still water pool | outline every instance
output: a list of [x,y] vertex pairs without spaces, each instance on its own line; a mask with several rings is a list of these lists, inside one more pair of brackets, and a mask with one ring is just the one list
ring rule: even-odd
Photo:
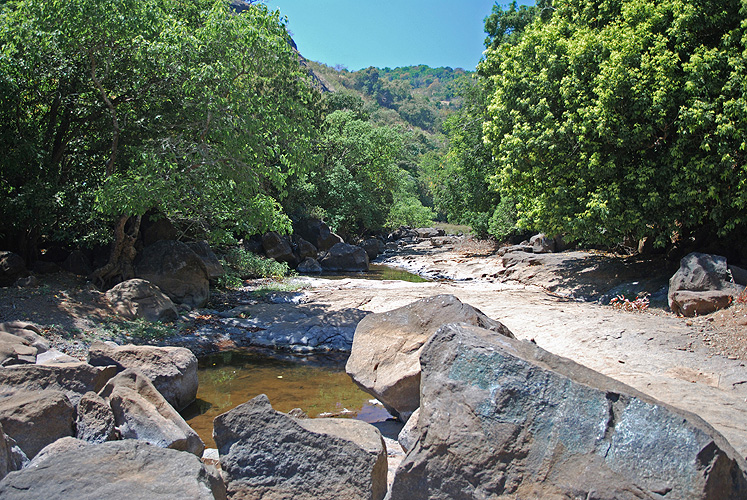
[[375,280],[397,280],[418,283],[431,281],[430,280],[404,270],[380,264],[370,264],[368,272],[356,272],[333,274],[322,274],[321,277],[327,279],[336,279],[353,278]]
[[344,371],[344,365],[347,355],[322,355],[302,357],[283,357],[273,356],[264,351],[245,350],[219,353],[201,358],[198,371],[199,387],[196,401],[183,412],[185,419],[198,433],[208,447],[216,447],[212,438],[212,421],[217,416],[260,394],[266,394],[274,409],[285,413],[295,408],[301,408],[310,418],[328,414],[358,418],[371,422],[385,419],[390,416],[383,408],[369,404],[372,397],[358,388]]

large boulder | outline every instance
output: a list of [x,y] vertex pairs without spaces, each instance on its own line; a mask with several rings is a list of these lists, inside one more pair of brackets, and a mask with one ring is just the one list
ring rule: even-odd
[[262,245],[266,255],[268,258],[273,259],[279,262],[287,262],[291,267],[295,267],[298,262],[297,256],[294,253],[289,238],[274,231],[266,233],[262,237]]
[[368,315],[360,321],[355,331],[351,353],[345,369],[356,384],[379,400],[390,413],[405,421],[420,405],[420,350],[423,345],[438,328],[447,323],[462,322],[488,329],[513,338],[512,333],[503,325],[452,295],[439,295],[420,300],[403,307],[387,312]]
[[83,500],[116,499],[141,500],[169,500],[174,499],[219,500],[225,499],[225,489],[220,479],[214,475],[193,455],[173,450],[158,448],[139,441],[125,440],[96,445],[70,446],[65,450],[60,450],[50,454],[36,466],[11,473],[0,483],[0,497],[5,500],[36,499],[60,500],[72,498]]
[[316,259],[308,257],[298,265],[296,269],[299,273],[306,274],[319,274],[323,272],[322,267]]
[[298,255],[301,260],[304,260],[309,258],[316,259],[318,255],[318,250],[315,245],[308,241],[302,237],[296,235],[294,239],[296,246]]
[[[711,312],[729,305],[729,300],[724,303],[723,296],[736,296],[745,289],[734,282],[725,257],[714,255],[693,252],[682,258],[680,262],[680,268],[672,277],[669,282],[668,301],[670,308],[674,313],[689,316]],[[722,292],[715,294],[710,292]]]
[[14,439],[18,446],[28,458],[32,458],[44,447],[62,437],[76,435],[74,430],[76,412],[72,402],[62,391],[45,390],[36,392],[20,391],[0,397],[0,423],[6,434]]
[[115,365],[120,371],[129,368],[137,369],[150,379],[154,386],[169,403],[178,410],[182,410],[195,400],[198,388],[197,359],[190,350],[180,347],[165,347],[128,345],[120,346],[110,342],[94,341],[89,349],[88,358],[89,365],[102,366]]
[[261,395],[215,418],[213,435],[219,449],[221,466],[226,478],[229,497],[237,498],[273,500],[278,499],[366,499],[377,500],[383,498],[386,492],[387,463],[384,442],[378,430],[363,421],[343,419],[297,419],[273,410],[266,396]]
[[614,500],[668,498],[687,499],[742,499],[747,493],[745,462],[718,432],[694,414],[667,406],[627,386],[573,362],[544,351],[532,343],[508,338],[476,327],[458,324],[443,326],[423,348],[421,355],[422,374],[419,440],[399,466],[391,490],[391,500],[478,498],[587,498]]
[[187,244],[192,251],[202,260],[207,270],[209,279],[212,281],[216,280],[224,275],[225,271],[221,263],[216,255],[211,248],[207,241],[199,241],[197,242],[188,242]]
[[136,277],[144,279],[154,284],[173,301],[178,304],[186,304],[191,307],[202,307],[207,303],[209,296],[209,277],[208,272],[201,258],[183,242],[162,240],[144,248],[136,260],[135,271]]
[[107,441],[114,440],[118,437],[115,428],[115,418],[110,406],[103,398],[94,392],[88,392],[80,399],[77,410],[76,432],[76,436],[79,440],[95,444],[102,443]]
[[83,362],[63,363],[51,365],[19,365],[0,369],[0,397],[13,394],[17,391],[38,391],[51,390],[64,392],[76,407],[82,395],[90,391],[97,392],[103,388],[107,381],[116,374],[117,370],[115,366],[92,366]]
[[8,251],[0,251],[0,286],[4,287],[13,285],[18,279],[28,275],[28,272],[25,265],[24,259],[15,253]]
[[158,287],[146,280],[140,279],[131,279],[121,283],[106,292],[106,297],[115,312],[127,320],[132,320],[140,318],[150,321],[174,321],[179,317],[173,302]]
[[368,271],[369,267],[369,258],[365,250],[360,247],[344,243],[336,243],[319,261],[324,271],[348,271],[352,272],[363,271]]
[[12,334],[0,331],[0,366],[7,366],[20,364],[33,363],[36,361],[37,349],[31,346],[30,342]]
[[319,219],[305,219],[294,224],[294,232],[298,235],[311,243],[320,251],[327,251],[338,243],[343,242],[343,239],[338,235],[332,232],[328,225]]
[[544,234],[540,233],[531,237],[529,243],[532,248],[534,254],[553,253],[556,249],[556,243],[554,238],[551,238]]
[[428,227],[430,228],[415,228],[414,231],[419,238],[425,238],[423,239],[445,236],[446,234],[444,230],[439,228]]
[[382,242],[376,238],[370,238],[363,241],[359,246],[364,249],[369,258],[369,261],[375,259],[379,254],[383,252],[383,248],[384,246]]
[[38,353],[46,352],[50,347],[49,342],[40,335],[42,331],[38,325],[22,321],[10,321],[6,322],[0,323],[0,332],[9,333],[28,341],[31,346],[37,349]]
[[118,432],[123,439],[137,439],[160,447],[186,451],[201,457],[205,445],[197,434],[155,388],[148,378],[136,369],[129,368],[109,381],[99,395],[108,400],[113,412]]

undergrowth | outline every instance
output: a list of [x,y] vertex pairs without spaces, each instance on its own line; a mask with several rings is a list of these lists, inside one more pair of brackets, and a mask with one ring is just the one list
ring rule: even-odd
[[248,251],[242,248],[232,248],[225,254],[224,258],[220,259],[224,269],[224,275],[218,279],[218,285],[224,288],[231,289],[240,288],[246,279],[267,278],[282,278],[290,276],[294,273],[289,267],[287,263],[280,263],[274,260],[265,258]]

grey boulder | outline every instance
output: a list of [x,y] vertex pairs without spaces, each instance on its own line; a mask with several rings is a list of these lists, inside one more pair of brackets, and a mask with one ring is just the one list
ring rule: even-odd
[[115,427],[115,417],[109,405],[104,399],[94,392],[88,392],[80,399],[77,410],[76,433],[76,439],[90,443],[96,444],[117,439],[117,433]]
[[162,292],[158,287],[146,280],[140,279],[132,279],[121,283],[106,292],[106,297],[114,311],[127,320],[144,319],[151,322],[160,321],[170,322],[178,319],[178,313],[171,299]]
[[279,262],[287,262],[291,267],[295,267],[298,262],[297,256],[294,253],[289,238],[274,231],[266,233],[262,237],[262,245],[266,255],[268,258],[273,259]]
[[305,274],[319,274],[323,272],[323,270],[321,266],[317,260],[311,257],[307,257],[299,264],[296,270],[300,273]]
[[369,259],[368,255],[364,249],[360,247],[344,243],[337,243],[322,256],[319,262],[325,271],[347,271],[351,272],[368,271],[369,267]]
[[208,273],[208,277],[212,281],[217,279],[223,275],[225,271],[221,263],[216,255],[211,248],[207,241],[199,241],[195,242],[188,242],[187,244],[192,251],[201,259],[205,266]]
[[556,244],[554,238],[551,238],[544,234],[540,233],[531,237],[529,243],[532,248],[533,253],[540,254],[547,253],[551,253],[555,252]]
[[385,447],[379,431],[366,422],[344,419],[297,419],[273,410],[266,396],[261,395],[215,418],[213,435],[219,449],[221,466],[225,476],[230,498],[255,499],[367,499],[378,500],[384,497],[386,490],[387,460]]
[[399,466],[391,490],[391,499],[544,498],[591,498],[603,500],[655,499],[659,498],[733,500],[747,498],[745,462],[719,433],[694,414],[670,407],[601,374],[540,349],[532,343],[509,338],[472,326],[460,324],[443,326],[428,342],[421,352],[422,378],[419,440]]
[[136,368],[149,378],[155,387],[172,406],[178,410],[182,410],[194,401],[198,390],[197,359],[190,350],[180,347],[164,347],[127,345],[119,346],[110,342],[94,341],[89,349],[88,358],[89,364],[96,366],[115,365],[120,371],[129,368]]
[[187,453],[155,447],[146,443],[129,440],[93,445],[84,445],[69,443],[62,449],[52,450],[37,466],[10,473],[0,483],[0,498],[6,500],[25,499],[66,500],[72,498],[79,500],[120,499],[137,500],[170,500],[174,499],[221,500],[226,498],[222,481],[208,470],[197,457]]
[[135,273],[137,278],[142,278],[154,284],[174,302],[178,304],[185,304],[194,308],[204,307],[209,298],[209,277],[207,269],[201,258],[186,244],[178,241],[161,240],[149,246],[145,247],[138,257],[135,264]]
[[513,338],[512,333],[501,323],[491,319],[481,312],[452,295],[439,295],[420,300],[403,307],[383,313],[371,314],[361,320],[355,331],[351,353],[346,365],[346,371],[357,385],[380,401],[390,413],[405,421],[420,405],[420,350],[423,345],[438,328],[447,323],[463,322],[488,329]]
[[311,243],[320,251],[326,251],[338,243],[343,241],[341,237],[331,231],[328,225],[319,219],[305,219],[294,224],[294,232],[298,235]]
[[669,281],[668,301],[670,309],[675,313],[690,316],[697,314],[704,314],[729,305],[724,303],[724,296],[736,296],[745,289],[734,281],[725,257],[694,252],[689,254],[681,259],[679,268]]

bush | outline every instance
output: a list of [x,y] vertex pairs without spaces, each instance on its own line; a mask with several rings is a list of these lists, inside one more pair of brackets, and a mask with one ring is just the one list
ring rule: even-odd
[[218,283],[221,286],[227,288],[237,288],[243,285],[243,279],[264,278],[282,278],[291,275],[292,272],[287,263],[280,263],[274,260],[265,258],[248,251],[242,248],[232,248],[227,252],[225,256],[221,261],[224,267],[225,274],[219,278]]

